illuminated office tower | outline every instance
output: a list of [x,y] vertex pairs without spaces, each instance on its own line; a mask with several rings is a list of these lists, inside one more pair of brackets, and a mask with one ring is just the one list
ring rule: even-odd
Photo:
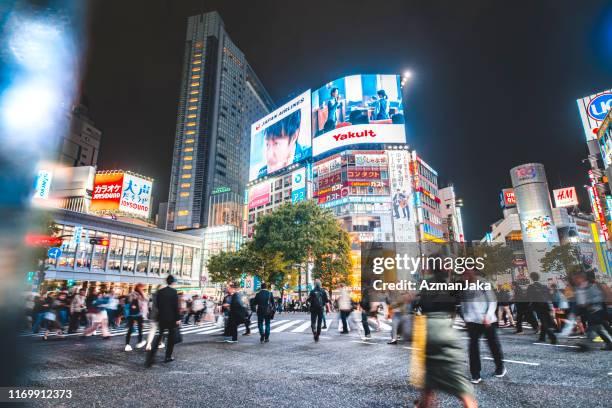
[[226,31],[220,16],[216,11],[188,18],[182,74],[168,204],[167,226],[170,231],[217,225],[209,217],[211,197],[215,192],[224,191],[223,197],[235,204],[242,204],[244,190],[247,182],[249,147],[250,140],[247,134],[250,130],[250,124],[270,111],[274,103],[249,65],[244,55],[232,41]]

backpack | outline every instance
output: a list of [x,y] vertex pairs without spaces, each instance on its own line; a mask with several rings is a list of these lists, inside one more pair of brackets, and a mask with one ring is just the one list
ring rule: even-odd
[[324,304],[322,293],[320,290],[313,290],[312,293],[311,307],[316,308],[321,308],[325,305]]
[[238,292],[236,292],[233,296],[236,298],[232,299],[232,303],[236,302],[237,306],[237,310],[234,311],[235,316],[237,317],[239,322],[243,322],[247,319],[248,315],[248,311],[247,308],[244,303],[242,295]]
[[274,298],[271,292],[269,294],[269,298],[267,304],[267,308],[266,315],[269,319],[273,320],[276,310],[274,299]]

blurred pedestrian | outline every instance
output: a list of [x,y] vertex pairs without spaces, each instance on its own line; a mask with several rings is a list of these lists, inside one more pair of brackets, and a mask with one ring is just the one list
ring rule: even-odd
[[348,319],[352,310],[352,303],[351,298],[349,292],[344,284],[340,284],[340,293],[338,299],[338,308],[340,313],[340,317],[342,324],[342,329],[341,334],[349,334],[348,325]]
[[260,291],[257,294],[254,299],[254,310],[257,315],[258,328],[260,336],[260,343],[269,342],[270,332],[270,321],[274,318],[275,310],[275,304],[274,297],[271,291],[269,291],[267,283],[262,282]]
[[546,286],[539,282],[541,276],[536,272],[530,273],[530,277],[533,282],[528,286],[526,295],[528,300],[530,301],[531,309],[536,315],[540,323],[539,341],[543,343],[548,335],[551,344],[557,344],[557,339],[555,333],[555,326],[551,314],[551,298],[549,290]]
[[[159,317],[157,305],[155,298],[156,298],[157,294],[161,288],[161,285],[158,285],[155,292],[151,296],[151,310],[149,314],[149,331],[147,337],[145,349],[147,351],[151,351],[152,344],[159,327],[158,320]],[[163,338],[159,343],[158,348],[164,348]]]
[[90,325],[83,333],[82,338],[92,336],[97,329],[101,329],[102,339],[110,339],[110,333],[108,329],[108,321],[106,312],[104,308],[104,305],[106,301],[101,293],[96,292],[95,288],[90,289],[90,295],[86,298],[87,316]]
[[159,335],[156,336],[150,350],[147,355],[144,366],[149,367],[153,364],[155,356],[160,343],[161,339],[166,331],[168,332],[166,349],[164,362],[168,363],[175,360],[172,356],[175,342],[179,336],[181,318],[179,308],[179,297],[177,291],[171,286],[175,283],[175,279],[171,274],[166,277],[167,286],[158,291],[155,298],[157,313],[157,319],[159,327]]
[[[458,299],[455,294],[446,290],[423,290],[420,294],[420,306],[424,315],[415,317],[413,332],[413,345],[414,349],[411,358],[411,364],[410,383],[423,389],[421,398],[415,405],[420,408],[428,408],[433,406],[435,399],[435,391],[442,391],[458,397],[466,408],[473,408],[477,406],[472,386],[464,374],[464,354],[458,334],[452,324]],[[435,268],[431,282],[444,284],[448,283],[448,272]]]
[[588,341],[593,341],[597,334],[602,339],[605,344],[602,350],[612,351],[612,338],[604,326],[607,322],[607,314],[604,293],[596,281],[593,273],[590,277],[587,273],[580,272],[575,275],[575,281],[576,285],[575,292],[577,306],[583,309],[586,317],[587,329],[586,333],[587,337],[586,341],[580,345],[583,350],[589,349]]
[[[503,362],[503,354],[497,332],[497,319],[496,314],[497,308],[497,304],[494,293],[489,290],[464,290],[462,295],[461,309],[468,333],[469,337],[469,363],[472,383],[477,384],[482,381],[481,374],[480,338],[484,335],[496,366],[494,376],[500,378],[506,376],[506,369]],[[474,270],[467,268],[462,277],[470,283],[475,283],[477,279]],[[482,276],[479,278],[482,283]]]
[[81,321],[86,320],[86,310],[87,310],[85,301],[86,299],[86,292],[83,287],[73,298],[70,305],[70,321],[69,326],[68,333],[75,333],[78,329]]
[[326,291],[322,288],[320,279],[316,279],[314,283],[314,287],[311,291],[308,298],[308,302],[310,306],[311,322],[311,327],[315,342],[319,341],[322,325],[323,315],[326,307],[329,301]]
[[138,283],[134,288],[134,290],[129,294],[126,302],[128,314],[127,315],[127,328],[125,344],[125,351],[128,352],[133,350],[130,344],[132,329],[135,323],[137,324],[138,332],[138,343],[136,344],[136,348],[141,348],[146,345],[146,341],[143,338],[143,321],[148,311],[148,301],[144,291],[144,284]]
[[230,296],[229,301],[229,313],[228,336],[232,339],[226,339],[226,342],[231,343],[236,343],[238,340],[238,327],[245,322],[248,312],[242,294],[238,289],[238,284],[232,283],[229,288],[229,292]]

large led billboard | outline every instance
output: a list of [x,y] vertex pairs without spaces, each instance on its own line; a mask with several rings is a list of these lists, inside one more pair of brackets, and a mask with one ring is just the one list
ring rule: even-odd
[[305,160],[311,156],[311,118],[310,114],[311,100],[310,89],[251,125],[251,135],[249,181],[259,178],[283,169],[292,164]]
[[127,172],[119,171],[97,173],[95,177],[90,208],[91,211],[119,211],[124,213],[131,214],[141,217],[148,218],[150,211],[152,185],[153,180]]
[[402,97],[399,75],[366,74],[347,76],[328,83],[312,93],[312,117],[313,139],[312,154],[316,156],[336,148],[359,144],[382,143],[406,143]]

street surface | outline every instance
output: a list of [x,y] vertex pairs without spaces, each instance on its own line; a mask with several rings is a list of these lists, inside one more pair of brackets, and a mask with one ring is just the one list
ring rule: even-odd
[[[237,344],[223,343],[222,329],[210,323],[199,326],[183,326],[184,342],[176,346],[174,356],[176,360],[168,364],[162,363],[164,350],[158,352],[156,365],[149,369],[144,368],[144,350],[123,351],[125,329],[112,330],[112,340],[103,341],[97,336],[83,340],[74,335],[62,339],[52,336],[46,343],[38,336],[24,333],[23,338],[30,346],[31,369],[28,375],[32,386],[54,389],[71,389],[73,394],[72,400],[34,402],[35,406],[150,407],[154,406],[181,407],[412,407],[412,401],[418,398],[418,391],[407,384],[410,356],[410,344],[388,345],[390,322],[382,322],[381,331],[372,333],[372,339],[362,340],[356,330],[347,335],[339,334],[337,317],[333,314],[328,315],[328,327],[317,344],[312,340],[309,315],[302,313],[288,314],[284,313],[273,319],[270,343],[260,345],[256,324],[252,324],[252,336],[240,336]],[[494,367],[484,340],[481,347],[483,359],[482,383],[475,386],[479,405],[485,407],[612,407],[612,353],[598,350],[600,343],[592,351],[580,352],[576,346],[578,339],[563,340],[559,345],[539,344],[532,330],[526,328],[523,336],[511,334],[513,329],[499,329],[508,372],[506,377],[499,379],[492,377]],[[460,406],[454,398],[439,394],[439,407]],[[455,326],[461,329],[463,324],[457,319]],[[467,347],[467,332],[462,333]],[[134,334],[131,346],[138,340]]]

